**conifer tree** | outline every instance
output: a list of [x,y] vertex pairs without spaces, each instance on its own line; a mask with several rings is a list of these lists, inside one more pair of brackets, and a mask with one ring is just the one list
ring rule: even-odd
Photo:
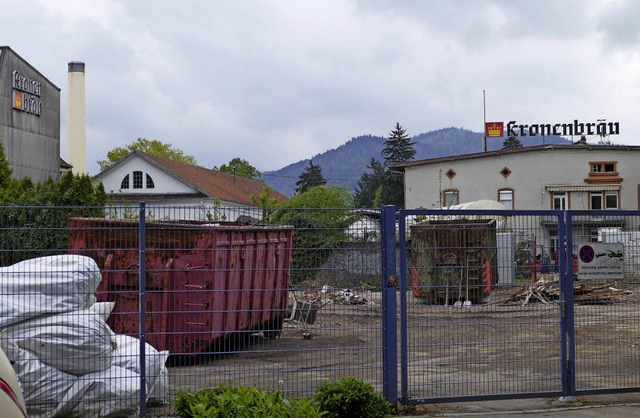
[[324,186],[327,181],[323,176],[321,166],[313,164],[311,159],[307,168],[300,174],[299,179],[296,183],[295,193],[299,194],[308,191],[311,187],[318,186]]
[[502,145],[502,149],[513,148],[522,148],[523,146],[522,142],[515,136],[509,136],[504,140]]
[[354,206],[361,208],[370,208],[375,207],[376,193],[384,183],[385,175],[385,168],[382,163],[372,158],[367,166],[367,168],[372,172],[365,172],[358,181],[354,197]]
[[384,163],[387,168],[390,164],[400,162],[405,162],[410,160],[414,157],[416,153],[413,142],[411,141],[411,137],[407,134],[405,129],[397,122],[394,128],[390,133],[388,138],[385,142],[385,146],[381,152],[384,159]]
[[397,122],[390,134],[381,153],[384,160],[385,171],[386,175],[379,196],[379,203],[383,205],[394,205],[398,208],[404,208],[404,174],[396,170],[392,170],[389,166],[395,163],[405,162],[410,160],[414,157],[416,152],[411,137],[407,134],[405,129]]

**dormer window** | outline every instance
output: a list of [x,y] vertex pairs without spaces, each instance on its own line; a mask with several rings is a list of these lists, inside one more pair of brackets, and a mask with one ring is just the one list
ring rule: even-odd
[[139,189],[143,188],[143,175],[142,171],[134,171],[133,174],[133,188],[135,189]]
[[[151,176],[141,171],[135,171],[132,173],[133,177],[133,182],[132,189],[141,189],[145,188],[150,189],[156,188],[154,182]],[[127,174],[122,178],[120,189],[129,189],[131,186],[130,180],[131,174]],[[142,183],[144,178],[146,181],[146,185]]]
[[146,188],[154,188],[155,186],[153,180],[149,174],[146,174]]

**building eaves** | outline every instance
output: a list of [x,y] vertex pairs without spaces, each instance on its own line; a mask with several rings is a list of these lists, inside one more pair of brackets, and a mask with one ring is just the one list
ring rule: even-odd
[[593,151],[612,150],[635,151],[640,151],[640,146],[614,145],[599,145],[578,143],[580,144],[551,144],[517,148],[509,148],[491,151],[448,156],[425,159],[390,164],[388,167],[403,170],[408,167],[458,161],[463,160],[487,158],[491,157],[507,155],[529,153],[552,152],[563,150],[586,150]]
[[[231,174],[225,173],[215,170],[188,164],[162,157],[150,154],[141,153],[146,160],[156,164],[160,168],[164,168],[167,172],[183,181],[202,193],[213,198],[217,198],[231,202],[250,205],[254,204],[251,199],[252,195],[258,197],[264,188],[269,186],[260,181],[249,179]],[[280,203],[286,202],[287,198],[274,190],[273,197],[277,198]]]

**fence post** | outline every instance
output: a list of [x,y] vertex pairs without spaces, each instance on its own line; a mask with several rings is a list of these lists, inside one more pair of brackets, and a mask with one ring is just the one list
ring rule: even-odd
[[562,396],[561,400],[566,401],[571,401],[575,400],[575,338],[574,315],[573,262],[572,221],[570,213],[564,210],[562,214],[563,219],[558,220],[559,229],[558,233],[559,237],[559,242],[563,242],[563,249],[559,257],[560,267],[559,271],[560,289],[561,319],[561,363]]
[[393,405],[397,405],[398,400],[397,391],[397,355],[396,282],[396,233],[395,223],[396,215],[394,206],[390,205],[382,207],[381,220],[381,235],[382,255],[381,266],[382,278],[381,282],[382,288],[382,320],[383,374],[383,397]]
[[140,377],[140,411],[139,416],[142,418],[146,417],[146,350],[145,334],[146,328],[146,323],[145,319],[146,313],[146,266],[145,262],[146,246],[145,202],[141,201],[139,211],[139,329],[140,357],[139,361]]

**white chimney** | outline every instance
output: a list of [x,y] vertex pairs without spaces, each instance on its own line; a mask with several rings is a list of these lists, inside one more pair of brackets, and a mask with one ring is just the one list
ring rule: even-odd
[[85,98],[85,63],[74,61],[68,63],[68,97],[67,120],[67,162],[73,166],[74,173],[79,174],[87,174],[86,137],[86,121]]

